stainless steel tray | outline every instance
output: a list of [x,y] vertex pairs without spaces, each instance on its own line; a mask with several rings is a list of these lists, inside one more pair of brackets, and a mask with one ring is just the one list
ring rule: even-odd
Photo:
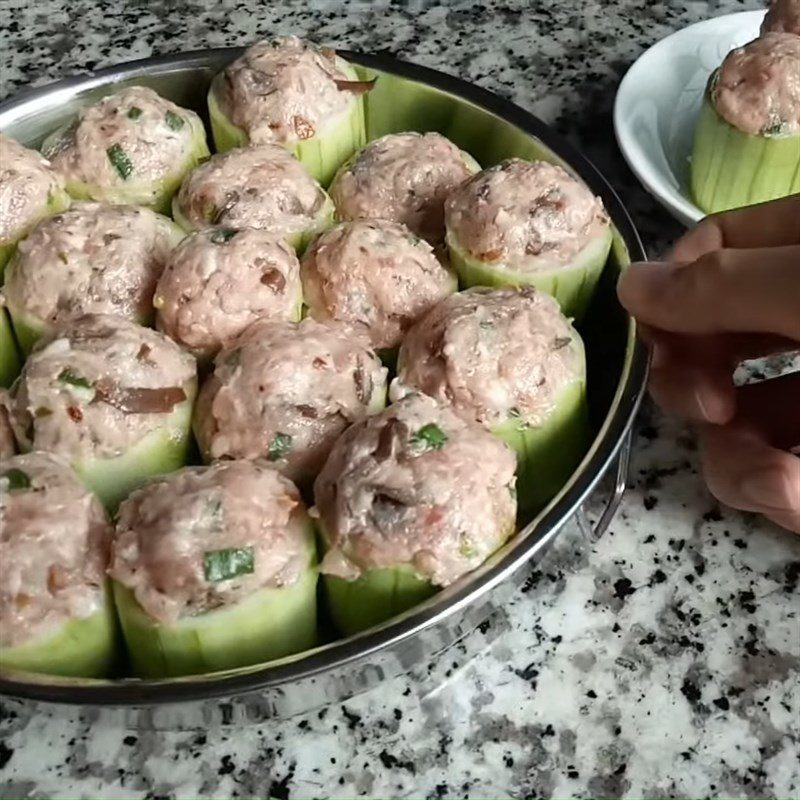
[[[591,417],[595,438],[589,453],[560,495],[487,564],[410,612],[362,635],[328,643],[312,651],[271,664],[219,674],[158,681],[65,679],[0,671],[0,695],[44,702],[125,707],[140,726],[193,727],[216,722],[239,722],[293,714],[352,696],[432,658],[479,625],[497,604],[515,590],[526,563],[539,558],[566,521],[576,516],[588,536],[600,536],[608,525],[624,491],[631,426],[645,387],[647,364],[645,350],[636,342],[634,324],[616,301],[615,286],[618,273],[631,259],[644,259],[643,247],[623,204],[597,169],[561,136],[528,112],[499,97],[459,79],[386,56],[343,52],[343,56],[380,79],[371,100],[377,112],[368,127],[369,138],[394,130],[439,130],[487,165],[507,156],[544,157],[558,161],[580,176],[605,203],[618,235],[589,315],[581,327],[587,345]],[[144,84],[205,117],[205,97],[212,76],[242,51],[229,48],[165,56],[133,62],[23,93],[0,106],[0,130],[32,147],[88,101],[128,84]],[[583,509],[590,494],[609,469],[614,469],[611,493],[593,529]]]

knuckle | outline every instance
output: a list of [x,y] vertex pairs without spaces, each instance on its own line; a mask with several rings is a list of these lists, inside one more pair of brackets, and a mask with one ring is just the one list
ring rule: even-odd
[[700,257],[690,269],[684,277],[688,284],[689,288],[697,292],[705,293],[718,291],[723,281],[729,276],[734,253],[724,248],[710,252]]

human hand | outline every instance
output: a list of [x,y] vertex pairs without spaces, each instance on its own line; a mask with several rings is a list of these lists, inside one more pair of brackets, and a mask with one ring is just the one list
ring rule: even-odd
[[618,290],[621,302],[640,322],[643,338],[651,343],[653,354],[650,392],[662,409],[700,424],[703,470],[710,490],[721,502],[739,509],[761,513],[779,525],[800,533],[800,457],[790,452],[800,446],[800,373],[737,389],[732,372],[741,360],[800,347],[800,194],[785,199],[708,217],[676,244],[668,263],[633,264],[621,278]]

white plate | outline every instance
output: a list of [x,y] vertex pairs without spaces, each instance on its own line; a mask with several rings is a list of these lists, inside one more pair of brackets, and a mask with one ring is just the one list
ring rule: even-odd
[[665,38],[645,52],[632,66],[622,81],[615,100],[614,125],[618,144],[629,166],[644,186],[674,217],[689,227],[706,215],[692,202],[689,190],[689,163],[696,121],[709,75],[718,67],[729,51],[757,37],[765,11],[753,11],[727,15],[694,24]]

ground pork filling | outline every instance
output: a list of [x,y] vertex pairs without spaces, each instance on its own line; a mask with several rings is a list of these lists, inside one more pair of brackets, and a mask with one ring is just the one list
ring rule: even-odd
[[414,233],[436,247],[444,239],[444,203],[447,197],[477,169],[453,143],[438,133],[401,133],[387,135],[371,142],[340,170],[329,189],[340,220],[370,219],[386,219],[404,224]]
[[317,509],[329,546],[321,566],[323,573],[351,580],[372,569],[406,566],[436,586],[446,586],[478,566],[512,534],[516,515],[515,456],[506,445],[476,424],[462,419],[447,407],[421,394],[407,396],[381,413],[349,428],[336,444],[314,487]]
[[410,330],[400,350],[397,382],[391,390],[394,397],[409,389],[423,392],[448,404],[461,416],[490,427],[515,419],[536,426],[541,425],[552,412],[564,390],[576,381],[583,379],[583,353],[576,333],[554,299],[530,287],[519,289],[497,289],[475,288],[453,295],[433,309]]
[[768,33],[741,48],[734,49],[726,58],[711,82],[711,98],[717,111],[728,123],[747,134],[756,135],[797,135],[800,131],[800,36],[787,33]]
[[63,179],[52,167],[50,163],[37,152],[24,147],[12,139],[0,133],[0,243],[13,242],[23,235],[32,224],[44,214],[54,194],[63,192]]
[[509,159],[479,173],[450,195],[445,205],[446,227],[453,244],[478,260],[488,262],[500,262],[523,272],[532,272],[570,263],[594,237],[604,234],[610,223],[600,200],[589,189],[560,166],[541,161],[530,162],[519,159]]
[[209,228],[190,235],[171,253],[155,292],[154,304],[157,309],[158,327],[174,339],[199,355],[212,356],[229,344],[251,324],[259,319],[296,320],[302,300],[299,264],[293,249],[269,232],[256,229]]
[[54,338],[31,354],[11,392],[10,415],[17,439],[25,448],[55,452],[71,461],[95,458],[111,458],[124,454],[148,434],[163,427],[177,405],[185,401],[195,380],[196,366],[194,358],[166,336],[121,318],[104,315],[91,315],[78,319],[58,332]]
[[177,207],[191,226],[198,229],[212,225],[238,229],[248,227],[258,228],[280,235],[289,235],[299,233],[313,226],[326,199],[325,192],[288,151],[277,145],[262,145],[245,148],[239,148],[215,155],[191,172],[183,183],[177,197]]
[[68,210],[43,220],[19,246],[8,273],[4,290],[10,306],[16,311],[48,325],[62,324],[89,313],[110,313],[143,323],[151,322],[153,315],[152,300],[154,290],[170,251],[180,239],[180,231],[166,218],[147,209],[130,206],[93,203],[76,203]]
[[317,474],[333,443],[348,425],[364,417],[385,392],[386,370],[368,344],[343,325],[327,326],[308,318],[299,323],[261,321],[253,325],[216,359],[214,373],[202,387],[195,412],[195,430],[202,452],[207,460],[222,458],[265,458],[281,471],[297,480]]
[[437,303],[455,290],[455,278],[437,259],[431,247],[401,224],[382,220],[362,220],[341,224],[320,236],[305,253],[302,264],[302,271],[305,299],[311,316],[321,321],[337,320],[363,325],[368,329],[372,345],[377,348],[392,348],[397,346],[410,325]]
[[348,113],[356,102],[356,95],[347,89],[353,82],[339,67],[333,50],[315,47],[293,36],[254,44],[224,71],[220,104],[233,123],[245,130],[251,143],[290,143],[312,137]]

